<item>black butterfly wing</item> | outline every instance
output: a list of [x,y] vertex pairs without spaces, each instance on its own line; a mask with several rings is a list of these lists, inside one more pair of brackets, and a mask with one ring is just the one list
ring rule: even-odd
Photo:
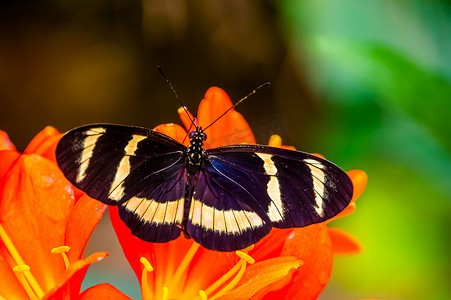
[[187,230],[189,234],[196,242],[209,249],[221,251],[232,251],[244,248],[255,243],[269,233],[272,228],[254,210],[247,202],[250,198],[239,188],[240,184],[233,179],[228,178],[222,173],[217,171],[214,166],[207,161],[203,169],[198,174],[191,202],[187,223]]
[[187,229],[190,235],[197,241],[208,248],[223,251],[230,251],[246,247],[258,241],[270,231],[271,227],[283,228],[302,227],[327,220],[336,215],[346,207],[352,198],[352,182],[345,172],[329,161],[307,153],[258,145],[235,145],[208,150],[204,166],[198,177],[193,194]]
[[80,127],[68,132],[60,141],[56,150],[56,156],[59,167],[70,182],[90,196],[106,204],[119,206],[119,213],[121,218],[131,230],[133,234],[144,240],[155,242],[166,242],[179,236],[181,232],[180,227],[183,217],[184,195],[186,180],[186,171],[185,146],[166,136],[157,132],[143,128],[103,124]]

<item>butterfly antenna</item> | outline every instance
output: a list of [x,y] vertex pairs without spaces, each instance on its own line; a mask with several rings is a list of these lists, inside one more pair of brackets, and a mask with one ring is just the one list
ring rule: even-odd
[[187,115],[191,122],[195,127],[197,130],[197,127],[194,121],[191,117],[187,110],[186,106],[184,105],[178,96],[178,95],[176,92],[176,91],[170,82],[167,78],[163,71],[159,65],[156,66],[157,69],[161,74],[170,88],[174,94],[176,98]]
[[265,82],[256,88],[250,93],[238,101],[234,104],[216,119],[209,125],[206,127],[202,129],[205,130],[211,126],[215,123],[222,117],[227,113],[234,108],[239,104],[248,98],[262,88],[270,84],[270,82]]

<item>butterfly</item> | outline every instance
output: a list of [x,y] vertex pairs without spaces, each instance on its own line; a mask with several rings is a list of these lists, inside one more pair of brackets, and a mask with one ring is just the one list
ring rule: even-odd
[[241,144],[224,146],[205,150],[203,144],[207,138],[204,130],[193,121],[194,130],[189,133],[190,144],[186,146],[159,132],[146,128],[109,124],[96,124],[79,127],[67,132],[58,143],[56,150],[57,163],[68,180],[91,197],[109,205],[117,206],[120,217],[131,230],[132,234],[145,241],[156,243],[170,242],[183,234],[208,249],[219,251],[235,251],[256,243],[269,233],[272,228],[296,228],[326,221],[341,212],[351,201],[353,190],[352,182],[346,173],[330,161],[304,152],[260,145]]

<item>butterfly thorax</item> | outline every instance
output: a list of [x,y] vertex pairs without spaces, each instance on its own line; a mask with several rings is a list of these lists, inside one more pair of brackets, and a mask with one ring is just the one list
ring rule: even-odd
[[190,144],[187,148],[188,161],[189,165],[189,171],[193,172],[197,172],[201,167],[203,156],[204,156],[203,141],[206,140],[206,135],[201,128],[197,128],[196,130],[189,133]]

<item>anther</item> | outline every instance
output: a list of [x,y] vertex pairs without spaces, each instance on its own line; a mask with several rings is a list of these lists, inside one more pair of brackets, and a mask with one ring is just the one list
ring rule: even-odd
[[68,246],[58,246],[60,247],[56,247],[52,249],[51,248],[51,253],[56,254],[61,254],[62,257],[65,264],[66,271],[69,268],[70,264],[69,260],[66,253],[70,250],[70,247]]
[[151,299],[151,295],[152,293],[150,288],[148,284],[148,272],[153,272],[153,268],[149,262],[145,257],[141,257],[140,260],[144,267],[142,271],[141,278],[141,286],[142,298],[145,299]]
[[201,298],[201,300],[208,300],[208,297],[206,293],[204,292],[206,291],[201,290],[200,289],[199,294]]
[[70,247],[68,246],[59,246],[61,247],[56,247],[51,250],[51,253],[55,254],[56,253],[64,253],[69,251],[70,249]]
[[237,256],[238,256],[243,259],[248,263],[251,264],[255,263],[255,259],[254,259],[249,255],[241,251],[236,251]]
[[13,270],[15,272],[19,272],[30,271],[30,267],[27,265],[18,265],[14,267]]
[[140,260],[140,261],[143,265],[145,268],[147,272],[152,272],[153,270],[153,268],[149,262],[145,257],[141,257]]

